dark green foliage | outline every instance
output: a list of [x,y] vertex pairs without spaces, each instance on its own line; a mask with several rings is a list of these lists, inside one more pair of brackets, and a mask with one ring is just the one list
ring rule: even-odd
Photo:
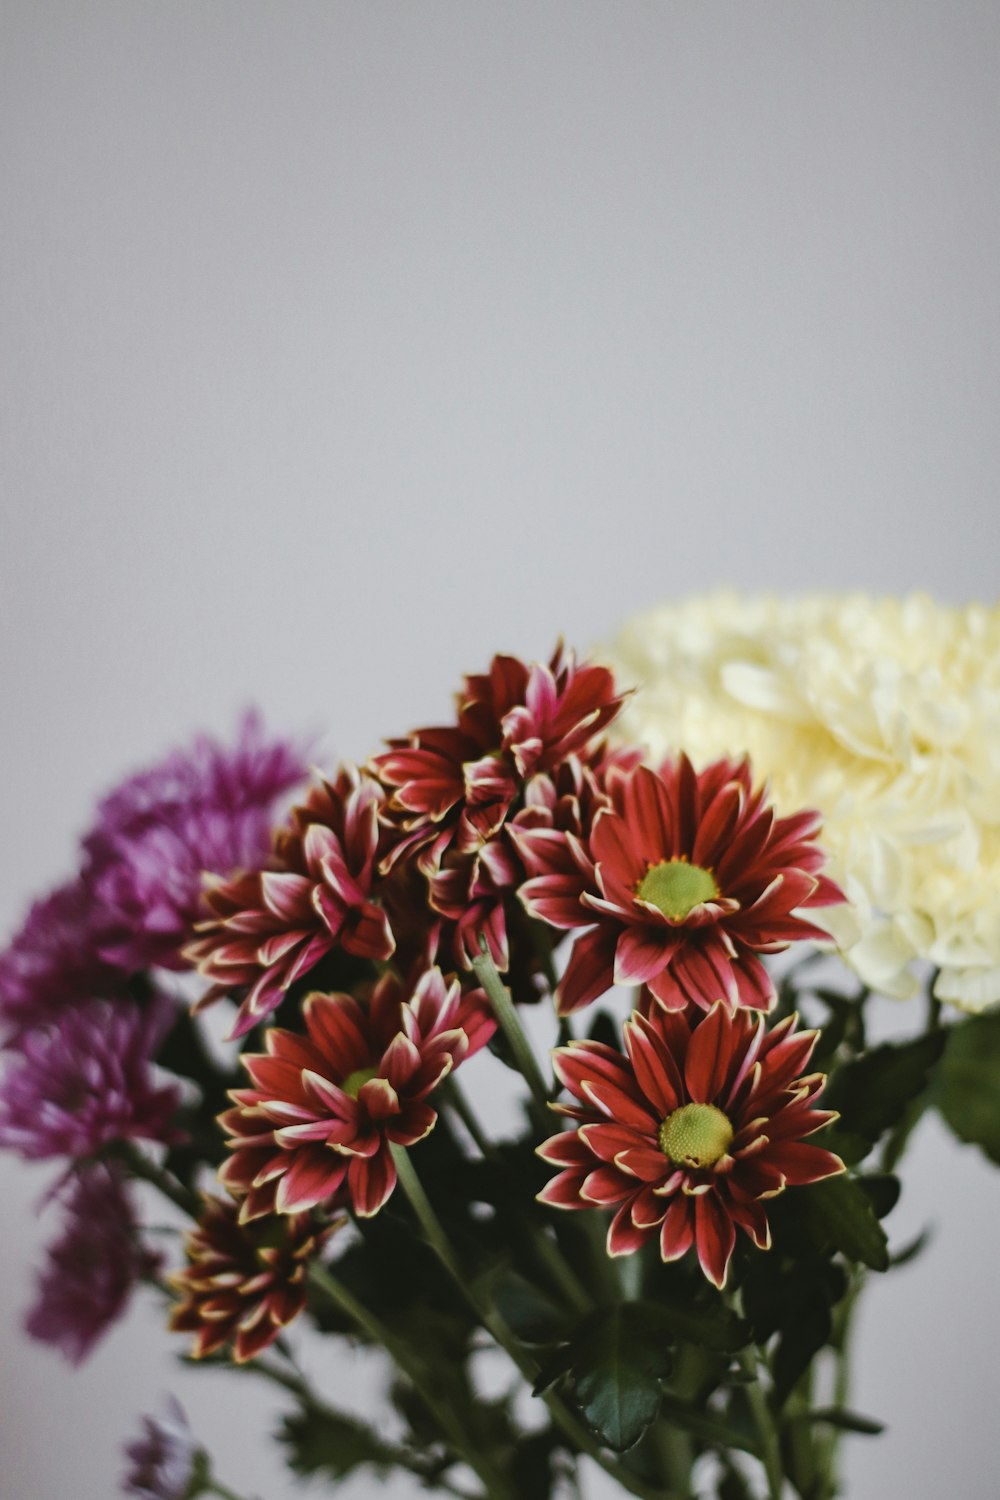
[[927,1091],[945,1046],[945,1033],[937,1030],[903,1043],[883,1044],[840,1067],[833,1076],[825,1092],[823,1105],[841,1112],[836,1131],[860,1137],[871,1146],[901,1122],[909,1106]]
[[338,1481],[360,1467],[368,1465],[382,1478],[396,1465],[400,1452],[384,1442],[374,1430],[353,1417],[326,1409],[310,1408],[285,1417],[277,1435],[287,1450],[289,1468],[304,1479],[319,1476]]
[[1000,1010],[972,1017],[948,1028],[945,1033],[947,1044],[938,1080],[935,1102],[939,1111],[956,1136],[962,1141],[978,1145],[990,1160],[1000,1166]]
[[566,1375],[581,1414],[601,1442],[619,1453],[633,1446],[655,1417],[661,1400],[661,1381],[669,1374],[673,1362],[669,1327],[654,1304],[624,1303],[594,1312],[583,1319],[568,1342],[552,1358],[537,1378],[536,1392]]
[[874,1270],[885,1271],[889,1265],[887,1237],[876,1217],[871,1201],[864,1188],[845,1174],[816,1183],[802,1190],[807,1225],[818,1247],[831,1246],[842,1253],[851,1261],[860,1262]]

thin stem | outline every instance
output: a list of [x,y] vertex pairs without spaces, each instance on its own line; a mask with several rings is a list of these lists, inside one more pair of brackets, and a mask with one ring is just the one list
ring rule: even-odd
[[497,1156],[496,1150],[483,1131],[455,1076],[451,1076],[446,1079],[444,1086],[444,1096],[457,1115],[475,1145],[483,1157],[488,1160],[495,1160]]
[[547,1116],[549,1092],[529,1041],[522,1027],[513,1002],[488,951],[485,939],[480,937],[481,954],[472,960],[473,968],[489,999],[499,1024],[507,1039],[518,1067],[527,1082],[535,1102]]
[[[400,1185],[408,1198],[429,1244],[459,1287],[472,1309],[499,1346],[504,1349],[526,1380],[533,1383],[540,1367],[521,1347],[502,1319],[484,1304],[467,1281],[445,1231],[440,1223],[404,1148],[393,1144],[392,1150]],[[626,1471],[606,1456],[595,1439],[554,1392],[547,1390],[541,1395],[553,1419],[575,1446],[590,1457],[623,1487],[641,1500],[678,1500],[661,1489],[650,1486]]]
[[382,1345],[409,1380],[438,1424],[453,1450],[477,1475],[484,1486],[488,1500],[515,1500],[504,1478],[475,1447],[468,1444],[465,1431],[446,1401],[439,1398],[425,1370],[411,1354],[409,1348],[322,1266],[314,1263],[309,1272],[311,1280],[330,1300],[334,1302],[375,1342]]
[[[525,1215],[520,1218],[519,1223],[527,1237],[540,1267],[544,1267],[555,1290],[568,1298],[580,1311],[589,1310],[592,1299],[557,1245],[532,1218]],[[445,1084],[445,1096],[459,1118],[485,1160],[497,1163],[502,1161],[494,1146],[485,1135],[469,1103],[454,1077],[450,1077]]]
[[745,1389],[760,1443],[761,1456],[767,1479],[769,1500],[781,1500],[783,1489],[783,1479],[780,1447],[773,1419],[760,1383],[758,1362],[753,1350],[747,1349],[740,1356],[740,1362],[750,1379]]
[[154,1186],[189,1217],[197,1219],[200,1213],[201,1205],[198,1195],[186,1187],[164,1169],[145,1157],[133,1143],[126,1143],[121,1154],[125,1164],[131,1175]]
[[213,1476],[203,1482],[202,1493],[218,1496],[222,1500],[243,1500],[240,1496]]

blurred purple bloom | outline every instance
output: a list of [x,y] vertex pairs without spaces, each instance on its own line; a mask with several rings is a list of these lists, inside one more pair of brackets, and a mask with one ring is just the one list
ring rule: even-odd
[[154,963],[169,968],[187,967],[179,952],[198,917],[203,873],[227,877],[237,870],[261,865],[270,853],[272,828],[281,811],[281,801],[308,773],[306,750],[288,740],[268,737],[257,714],[249,713],[243,719],[235,746],[225,746],[203,735],[187,750],[175,751],[159,764],[130,778],[99,804],[97,825],[84,841],[88,864],[85,875],[109,932],[102,935],[99,952],[104,959],[131,973]]
[[175,1397],[167,1396],[161,1416],[143,1416],[144,1436],[125,1447],[125,1453],[131,1466],[123,1478],[122,1492],[141,1500],[185,1500],[190,1491],[200,1451],[191,1432],[184,1409]]
[[134,1215],[119,1171],[103,1164],[93,1164],[74,1178],[67,1204],[67,1219],[62,1236],[49,1248],[48,1261],[38,1280],[38,1297],[25,1322],[26,1331],[34,1338],[57,1347],[72,1364],[79,1364],[123,1311],[137,1279],[156,1270],[159,1259],[140,1244]]
[[122,981],[120,972],[99,955],[101,936],[93,897],[80,879],[59,887],[33,904],[21,929],[6,950],[0,952],[0,1025],[13,1038],[33,1027],[47,1023],[64,1010],[84,1000],[107,994]]
[[110,1142],[142,1138],[170,1143],[180,1138],[171,1121],[181,1099],[176,1085],[157,1085],[151,1060],[177,1014],[174,1003],[158,995],[143,1008],[131,1001],[89,1001],[21,1039],[19,1060],[8,1071],[0,1087],[0,1144],[31,1160],[65,1155],[76,1158],[92,1154]]

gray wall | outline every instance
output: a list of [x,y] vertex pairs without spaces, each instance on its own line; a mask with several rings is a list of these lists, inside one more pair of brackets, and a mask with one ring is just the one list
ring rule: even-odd
[[[714,586],[925,588],[947,600],[996,596],[1000,222],[996,177],[1000,91],[1000,10],[985,3],[592,3],[135,3],[5,0],[0,41],[2,437],[0,924],[13,929],[29,893],[61,878],[99,790],[201,725],[224,731],[251,698],[281,725],[330,728],[330,750],[354,755],[444,710],[457,676],[501,646],[542,655],[559,631],[584,644],[659,597]],[[891,1422],[885,1439],[851,1447],[851,1499],[993,1500],[997,1182],[980,1160],[927,1125],[918,1140],[896,1236],[931,1218],[940,1232],[925,1260],[872,1291],[859,1342],[857,1404]],[[115,1491],[119,1441],[163,1388],[176,1387],[235,1487],[274,1500],[292,1495],[262,1435],[274,1404],[253,1379],[177,1371],[153,1309],[135,1314],[76,1376],[18,1330],[45,1229],[34,1210],[48,1176],[3,1159],[4,1228],[0,1246],[0,1493],[8,1500],[104,1500]],[[342,1352],[326,1364],[331,1389],[360,1390],[357,1361]]]

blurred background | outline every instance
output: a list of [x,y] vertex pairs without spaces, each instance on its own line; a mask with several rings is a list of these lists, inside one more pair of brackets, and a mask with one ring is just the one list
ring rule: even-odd
[[[641,606],[706,588],[924,590],[954,602],[997,595],[1000,368],[1000,11],[991,0],[843,0],[838,4],[569,0],[274,3],[5,0],[0,13],[2,447],[0,939],[18,925],[30,896],[67,876],[97,794],[201,727],[227,734],[252,700],[275,726],[324,732],[327,757],[354,756],[447,710],[457,679],[502,648],[540,657],[560,634],[587,647]],[[854,1406],[889,1422],[884,1438],[847,1440],[850,1500],[995,1497],[997,1178],[972,1150],[946,1140],[932,1119],[921,1126],[891,1238],[935,1226],[925,1257],[870,1291],[859,1337]],[[253,1377],[181,1370],[153,1303],[138,1305],[78,1374],[20,1332],[42,1246],[56,1228],[37,1208],[51,1174],[2,1157],[0,1491],[6,1500],[105,1500],[117,1491],[121,1443],[167,1388],[178,1392],[228,1483],[263,1500],[297,1495],[267,1438],[280,1403]],[[328,1389],[364,1406],[378,1373],[344,1350],[321,1366]],[[359,1500],[376,1488],[365,1476],[341,1490]]]

